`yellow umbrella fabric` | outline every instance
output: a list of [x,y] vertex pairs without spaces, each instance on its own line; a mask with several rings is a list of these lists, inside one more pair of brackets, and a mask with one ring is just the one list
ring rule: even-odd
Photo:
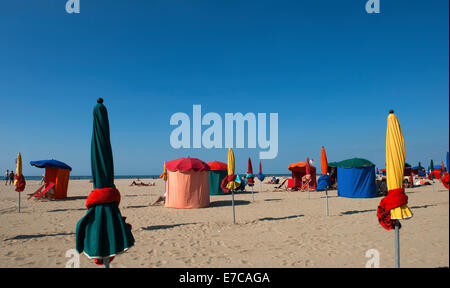
[[[388,191],[403,188],[403,183],[405,160],[405,144],[404,139],[398,119],[394,114],[392,110],[388,117],[387,122],[386,147],[386,170]],[[412,217],[413,214],[406,204],[390,210],[391,219],[407,219]]]
[[163,181],[167,181],[167,172],[166,165],[166,161],[164,161],[163,173],[160,175],[160,177]]
[[[233,151],[230,147],[228,151],[227,168],[228,176],[234,175],[235,169],[235,159]],[[233,181],[229,181],[226,187],[229,189],[234,190],[236,190],[240,185],[240,183]]]
[[22,176],[22,160],[20,152],[19,152],[17,157],[16,164],[16,176],[18,177],[15,177],[14,184],[16,187],[18,180],[18,178],[21,174]]

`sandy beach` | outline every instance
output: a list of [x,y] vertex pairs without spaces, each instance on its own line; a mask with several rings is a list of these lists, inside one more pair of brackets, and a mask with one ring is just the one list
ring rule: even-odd
[[[132,232],[135,238],[135,246],[112,262],[111,267],[187,268],[192,267],[208,268],[239,267],[245,268],[288,267],[345,267],[364,268],[367,262],[366,251],[373,248],[379,251],[381,267],[394,267],[394,232],[383,229],[377,221],[376,210],[381,198],[363,199],[338,198],[336,189],[329,191],[329,217],[325,213],[325,192],[311,192],[309,201],[306,192],[273,192],[274,185],[264,183],[263,191],[259,193],[259,181],[255,186],[254,203],[250,192],[235,193],[236,224],[233,225],[231,195],[211,196],[211,207],[200,209],[174,209],[148,205],[164,192],[163,180],[139,179],[145,182],[156,182],[155,186],[143,187],[129,186],[133,179],[114,181],[122,196],[120,207],[122,214],[132,226]],[[68,259],[65,252],[75,248],[75,230],[77,222],[86,213],[85,200],[93,186],[88,180],[70,180],[67,200],[45,201],[27,200],[27,193],[33,193],[39,186],[39,181],[28,181],[21,198],[21,214],[17,210],[18,195],[13,186],[0,185],[0,267],[47,267],[64,268]],[[401,238],[401,267],[449,267],[449,192],[440,182],[436,182],[434,194],[430,185],[405,190],[410,200],[408,204],[415,216],[411,219],[402,221]],[[80,268],[102,267],[95,264],[84,255],[80,255]]]

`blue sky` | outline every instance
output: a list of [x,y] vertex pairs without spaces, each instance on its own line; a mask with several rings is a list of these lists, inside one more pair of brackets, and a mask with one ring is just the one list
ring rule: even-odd
[[[329,161],[358,157],[369,159],[379,167],[384,167],[386,122],[389,109],[394,109],[400,121],[406,142],[406,162],[428,164],[431,158],[438,165],[449,148],[449,74],[448,1],[381,0],[381,14],[366,14],[365,0],[249,1],[221,0],[171,1],[81,0],[81,13],[68,15],[65,10],[65,0],[39,1],[0,1],[0,130],[0,170],[14,169],[14,161],[19,150],[23,155],[25,176],[40,175],[42,171],[29,165],[29,161],[53,158],[68,163],[73,169],[72,175],[90,175],[90,144],[92,129],[92,111],[98,97],[103,97],[109,113],[116,174],[160,174],[163,161],[189,156],[208,161],[226,161],[227,149],[172,149],[168,139],[174,127],[169,125],[170,116],[178,111],[192,115],[192,104],[202,104],[202,112],[231,113],[279,113],[279,153],[276,159],[263,161],[263,170],[268,173],[288,173],[287,164],[304,160],[308,156],[319,162],[321,145],[325,145]],[[235,149],[238,172],[246,172],[248,156],[257,170],[259,149]]]

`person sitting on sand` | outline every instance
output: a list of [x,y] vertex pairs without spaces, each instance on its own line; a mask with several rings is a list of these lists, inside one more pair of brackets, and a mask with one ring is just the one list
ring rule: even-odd
[[160,196],[159,196],[157,200],[151,203],[150,202],[150,206],[153,206],[161,202],[165,203],[166,196],[167,192],[165,192],[164,195]]

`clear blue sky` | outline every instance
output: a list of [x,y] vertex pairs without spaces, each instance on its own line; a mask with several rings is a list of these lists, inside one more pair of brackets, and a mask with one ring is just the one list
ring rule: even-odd
[[[90,145],[92,129],[92,111],[98,97],[103,97],[109,113],[116,174],[161,174],[163,161],[188,156],[197,157],[205,161],[226,161],[227,149],[172,149],[168,139],[174,127],[169,125],[170,116],[177,112],[192,113],[192,104],[201,104],[204,112],[215,112],[224,116],[225,112],[279,113],[279,153],[276,159],[262,161],[265,173],[288,173],[287,165],[311,157],[319,164],[321,146],[325,145],[329,161],[333,161],[356,157],[365,158],[384,168],[386,121],[389,109],[394,109],[400,121],[406,142],[406,162],[416,165],[418,161],[427,166],[431,158],[439,165],[449,148],[449,37],[449,2],[445,0],[381,0],[381,13],[368,15],[365,10],[366,0],[322,0],[288,1],[206,0],[184,1],[161,0],[143,1],[117,0],[81,0],[81,13],[69,15],[65,10],[65,0],[39,1],[19,0],[9,1],[1,0],[0,5],[0,170],[13,169],[16,155],[20,150],[24,160],[24,175],[42,175],[42,170],[29,166],[29,161],[54,158],[73,166],[72,175],[90,175]],[[235,149],[238,172],[245,172],[249,155],[256,171],[259,149]]]

